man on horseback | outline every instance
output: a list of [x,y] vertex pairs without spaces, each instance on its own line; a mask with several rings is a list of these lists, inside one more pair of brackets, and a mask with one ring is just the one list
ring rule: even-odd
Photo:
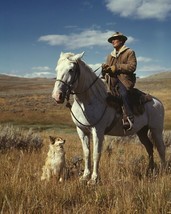
[[131,110],[129,101],[128,96],[129,91],[134,87],[136,80],[135,72],[137,64],[136,56],[134,51],[124,45],[127,39],[127,37],[126,36],[119,32],[115,32],[108,40],[108,42],[112,44],[114,48],[114,50],[108,56],[105,64],[102,65],[102,74],[103,76],[106,80],[109,86],[109,97],[112,98],[111,94],[112,95],[116,95],[116,87],[117,85],[117,90],[122,100],[123,122],[123,126],[125,130],[131,130],[132,128],[134,117],[133,119],[133,114]]

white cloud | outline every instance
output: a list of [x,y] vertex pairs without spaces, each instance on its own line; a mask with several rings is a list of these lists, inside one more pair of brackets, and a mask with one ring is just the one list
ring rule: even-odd
[[116,13],[123,17],[135,17],[141,19],[154,19],[163,20],[167,17],[171,15],[171,1],[169,0],[124,0],[106,0],[106,5],[107,9],[114,13]]
[[50,71],[51,69],[47,66],[35,66],[37,67],[32,67],[32,70],[43,71]]
[[49,72],[45,72],[41,71],[43,72],[38,72],[28,73],[24,75],[23,76],[27,78],[37,78],[35,77],[42,78],[50,78],[55,76],[54,73]]
[[27,78],[37,78],[35,77],[41,78],[45,78],[43,77],[47,78],[50,77],[48,78],[54,77],[54,72],[52,72],[50,67],[46,66],[36,66],[31,68],[32,71],[28,72],[24,75],[23,76]]
[[158,73],[169,71],[171,70],[169,67],[165,67],[157,64],[153,65],[155,64],[149,64],[147,65],[145,64],[141,66],[138,66],[136,73],[137,73],[137,76],[143,78],[141,77],[145,77]]
[[87,64],[92,68],[93,72],[95,72],[97,76],[101,74],[101,69],[102,71],[101,66],[103,64],[100,63],[96,63],[98,64]]
[[[63,45],[68,49],[72,50],[82,48],[88,47],[90,48],[94,46],[102,46],[106,47],[107,43],[107,39],[114,33],[114,31],[110,31],[102,32],[99,30],[90,30],[88,29],[76,34],[64,35],[48,35],[42,36],[37,40],[42,42],[46,42],[50,45],[55,46],[59,45]],[[128,40],[127,43],[131,43],[136,39],[132,38],[134,37],[128,36]]]
[[94,72],[98,69],[99,70],[98,68],[101,67],[101,64],[99,63],[95,64],[88,64],[92,69]]
[[155,72],[153,73],[161,71],[165,71],[170,70],[168,68],[158,65],[151,64],[149,65],[144,65],[138,69],[140,71],[145,72],[149,71],[147,72],[152,73]]
[[152,59],[151,58],[139,56],[138,58],[137,56],[137,60],[138,62],[142,62],[146,63],[152,61]]
[[53,46],[54,45],[59,45],[64,43],[67,42],[68,38],[67,40],[67,36],[63,35],[44,35],[46,36],[41,36],[38,40],[38,41],[42,41],[49,42],[47,43]]

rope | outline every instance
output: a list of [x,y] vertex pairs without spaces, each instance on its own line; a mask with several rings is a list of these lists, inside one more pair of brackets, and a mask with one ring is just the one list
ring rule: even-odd
[[[90,89],[95,83],[99,78],[99,76],[102,74],[99,74],[95,79],[89,86],[89,87],[82,92],[79,92],[75,93],[71,91],[71,85],[70,85],[63,81],[59,79],[55,80],[58,81],[59,81],[68,86],[68,92],[66,96],[67,104],[66,102],[66,107],[70,109],[70,112],[74,119],[80,124],[85,127],[88,127],[89,128],[94,126],[98,124],[103,117],[106,111],[107,107],[107,105],[106,105],[102,114],[98,120],[92,125],[86,125],[82,123],[77,119],[72,110],[71,111],[72,106],[69,101],[70,97],[70,94],[77,95],[75,94],[80,94],[84,93]],[[77,100],[77,102],[81,109],[83,113],[83,114],[87,120],[88,121],[87,117],[84,112],[79,102]],[[95,70],[94,69],[94,74],[100,67],[101,69],[101,66],[99,67]],[[77,78],[75,78],[76,76],[74,78],[74,82],[76,82]]]
[[[72,106],[69,101],[69,99],[66,104],[66,107],[70,109],[70,112],[76,121],[81,125],[85,127],[89,128],[93,127],[99,123],[103,117],[106,111],[107,107],[107,104],[105,107],[103,112],[101,116],[94,124],[90,125],[86,125],[79,121],[74,114],[72,110],[71,111]],[[88,121],[87,117],[84,112],[82,108],[79,103],[80,102],[77,102],[81,109],[84,115],[87,120]]]

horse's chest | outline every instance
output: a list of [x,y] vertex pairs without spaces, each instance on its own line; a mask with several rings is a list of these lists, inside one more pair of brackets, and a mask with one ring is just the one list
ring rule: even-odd
[[91,101],[83,105],[84,104],[76,103],[74,104],[71,110],[71,115],[74,121],[78,126],[83,124],[84,125],[88,125],[96,123],[99,119],[103,113],[105,106],[104,106],[102,110],[102,107],[98,105],[100,104],[97,102],[98,103],[93,103],[93,106],[92,103]]

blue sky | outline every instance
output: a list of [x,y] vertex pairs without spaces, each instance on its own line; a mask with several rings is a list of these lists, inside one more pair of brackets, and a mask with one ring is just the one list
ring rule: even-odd
[[138,59],[137,76],[145,76],[164,71],[171,71],[171,59],[170,55],[171,45],[171,0],[71,0],[0,0],[0,74],[16,75],[26,77],[56,77],[55,70],[56,64],[61,52],[68,52],[79,53],[85,50],[84,61],[95,70],[101,64],[105,62],[106,57],[113,49],[112,45],[106,41],[115,31],[119,31],[127,35],[128,39],[126,45],[134,50]]

